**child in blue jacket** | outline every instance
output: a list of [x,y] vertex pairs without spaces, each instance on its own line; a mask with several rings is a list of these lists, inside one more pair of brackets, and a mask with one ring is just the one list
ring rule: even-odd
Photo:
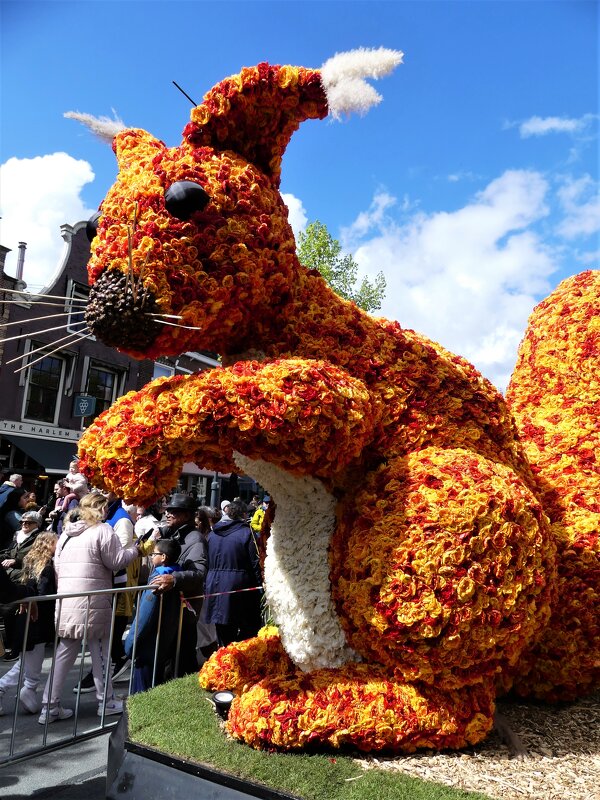
[[[136,613],[124,645],[126,656],[133,659],[133,676],[131,694],[144,691],[163,682],[168,659],[175,650],[180,612],[180,596],[178,592],[167,592],[160,595],[151,590],[142,591],[138,600]],[[182,568],[177,563],[181,550],[179,543],[171,539],[158,539],[153,544],[151,555],[153,567],[148,579],[149,585],[154,577],[178,571]],[[156,671],[153,685],[153,677],[155,654],[156,656]],[[155,651],[158,637],[158,653]]]

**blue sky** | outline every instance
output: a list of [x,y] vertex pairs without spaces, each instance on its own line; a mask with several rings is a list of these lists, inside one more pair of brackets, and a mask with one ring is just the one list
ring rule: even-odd
[[531,308],[567,275],[598,265],[600,214],[598,199],[598,3],[498,0],[427,2],[138,2],[13,2],[1,1],[1,103],[2,223],[0,243],[13,249],[6,263],[14,273],[18,240],[28,242],[25,277],[32,286],[44,285],[61,254],[60,225],[84,219],[98,206],[117,173],[112,150],[62,114],[70,109],[110,116],[113,110],[126,124],[147,129],[170,145],[178,144],[191,106],[171,83],[177,81],[196,102],[219,80],[259,61],[318,67],[335,53],[359,47],[389,47],[405,51],[404,64],[376,85],[384,101],[362,118],[355,116],[343,122],[306,122],[294,136],[283,160],[282,184],[295,229],[319,218],[355,257],[366,275],[383,271],[389,284],[382,313],[466,356],[501,388],[507,383]]

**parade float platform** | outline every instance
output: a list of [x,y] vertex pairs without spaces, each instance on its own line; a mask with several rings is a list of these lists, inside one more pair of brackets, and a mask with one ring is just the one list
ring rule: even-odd
[[359,753],[340,754],[336,751],[299,754],[257,751],[226,736],[223,724],[215,712],[210,694],[199,688],[196,675],[192,675],[163,685],[149,692],[132,696],[128,700],[126,713],[110,738],[106,795],[109,800],[160,800],[189,797],[217,800],[243,800],[248,797],[269,800],[377,800],[383,798],[414,800],[480,800],[486,795],[465,792],[407,776],[362,769],[354,757]]

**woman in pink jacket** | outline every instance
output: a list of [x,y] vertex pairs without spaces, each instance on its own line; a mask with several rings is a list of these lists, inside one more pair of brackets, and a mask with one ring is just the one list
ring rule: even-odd
[[[114,697],[110,673],[109,637],[112,614],[111,597],[109,593],[66,598],[57,603],[57,631],[60,638],[56,653],[52,689],[49,676],[44,692],[42,712],[39,718],[39,724],[70,718],[74,711],[61,707],[60,699],[67,676],[81,650],[84,634],[91,656],[96,695],[99,702],[98,715],[119,714],[123,709],[122,703]],[[72,513],[76,519],[65,523],[55,554],[58,594],[83,593],[102,589],[111,590],[113,585],[113,572],[124,568],[140,555],[136,544],[124,549],[110,525],[104,523],[109,502],[101,493],[90,493],[82,499],[78,508]],[[105,682],[107,686],[105,705],[104,700]]]

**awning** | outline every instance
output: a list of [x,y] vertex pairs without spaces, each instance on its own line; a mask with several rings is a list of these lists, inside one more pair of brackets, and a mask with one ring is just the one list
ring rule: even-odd
[[69,442],[46,439],[39,439],[2,433],[2,436],[37,462],[49,473],[66,474],[70,463],[77,451],[77,442]]

